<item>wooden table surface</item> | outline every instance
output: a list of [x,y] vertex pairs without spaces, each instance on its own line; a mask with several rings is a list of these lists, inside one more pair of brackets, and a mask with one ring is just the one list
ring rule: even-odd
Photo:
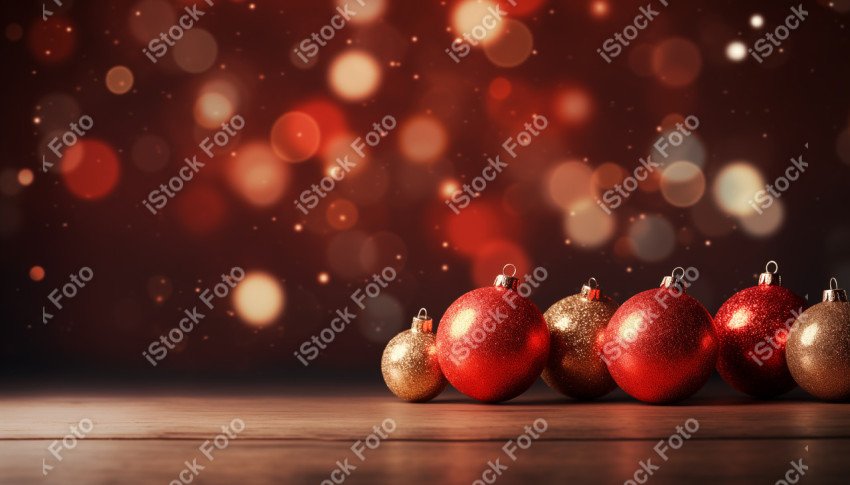
[[[474,483],[493,463],[499,471],[495,483],[625,483],[645,464],[652,473],[648,483],[777,483],[797,463],[806,472],[799,484],[850,483],[850,405],[815,402],[798,391],[776,401],[760,402],[732,393],[716,382],[682,405],[655,406],[638,403],[618,392],[598,402],[582,403],[561,398],[539,385],[521,397],[501,405],[477,404],[450,390],[429,404],[404,404],[378,386],[325,389],[294,386],[187,389],[85,390],[7,390],[0,398],[0,484],[54,483],[66,484],[180,483],[180,473],[189,462],[198,473],[184,472],[182,483],[218,484],[327,483],[371,484],[380,483]],[[89,418],[94,427],[79,440],[68,438],[58,461],[48,448],[58,449],[71,426]],[[229,423],[241,429],[232,439],[213,441]],[[666,462],[654,448],[661,439],[673,447],[666,449]],[[670,438],[686,423],[694,432],[682,431],[689,439]],[[333,471],[347,460],[347,473]],[[211,460],[200,449],[206,444]]]

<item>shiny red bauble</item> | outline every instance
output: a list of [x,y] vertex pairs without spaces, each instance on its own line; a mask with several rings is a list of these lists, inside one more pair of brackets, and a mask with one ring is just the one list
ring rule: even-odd
[[549,345],[549,331],[542,314],[532,301],[517,292],[517,279],[501,275],[493,286],[474,290],[463,295],[451,304],[441,319],[437,334],[437,348],[440,365],[445,377],[456,389],[470,397],[485,402],[497,402],[514,398],[529,388],[540,375],[548,357]]
[[734,388],[755,397],[766,398],[773,397],[791,390],[796,385],[786,363],[785,348],[788,334],[796,319],[806,306],[805,300],[779,285],[779,277],[774,273],[766,272],[761,274],[759,284],[738,292],[726,301],[718,311],[714,320],[715,332],[718,338],[719,350],[717,369],[722,378]]
[[631,396],[648,403],[670,403],[682,400],[696,393],[707,381],[714,369],[717,352],[710,314],[700,302],[686,294],[684,289],[699,275],[695,268],[690,268],[675,280],[666,276],[660,288],[641,292],[623,303],[614,314],[598,344],[601,358],[606,362],[609,372],[618,386]]

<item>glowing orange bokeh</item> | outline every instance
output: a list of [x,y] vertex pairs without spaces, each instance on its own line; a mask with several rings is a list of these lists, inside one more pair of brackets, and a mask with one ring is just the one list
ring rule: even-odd
[[81,199],[92,200],[101,198],[109,194],[115,187],[120,179],[121,167],[117,156],[112,147],[105,142],[93,139],[81,140],[66,150],[60,163],[60,171],[67,189],[74,195]]

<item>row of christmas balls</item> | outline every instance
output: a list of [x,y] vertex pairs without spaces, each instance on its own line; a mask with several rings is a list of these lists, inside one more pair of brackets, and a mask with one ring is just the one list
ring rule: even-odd
[[384,351],[381,364],[383,377],[390,390],[402,399],[415,402],[428,401],[442,392],[447,381],[464,394],[485,403],[512,399],[528,389],[540,374],[549,386],[565,395],[580,399],[600,398],[618,386],[631,396],[649,403],[673,403],[690,397],[704,385],[715,368],[726,382],[736,389],[759,398],[770,398],[791,390],[796,383],[818,399],[843,400],[850,398],[850,304],[834,277],[821,302],[805,310],[806,301],[781,285],[777,263],[770,261],[757,285],[738,292],[723,304],[713,319],[703,305],[685,292],[699,274],[694,268],[674,270],[672,275],[664,278],[659,288],[641,292],[619,305],[603,293],[593,277],[580,293],[561,299],[542,315],[532,301],[517,292],[517,279],[502,272],[491,287],[475,289],[458,298],[446,311],[434,336],[431,319],[421,309],[410,328],[392,339]]

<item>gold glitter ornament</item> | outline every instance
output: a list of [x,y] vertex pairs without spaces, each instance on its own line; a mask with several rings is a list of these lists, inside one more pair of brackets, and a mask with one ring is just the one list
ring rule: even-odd
[[437,354],[436,343],[432,320],[427,314],[426,310],[422,308],[412,322],[411,328],[400,333],[390,340],[383,353],[381,367],[384,380],[389,389],[398,397],[408,402],[423,402],[431,400],[442,392],[446,386],[447,382],[440,368]]
[[838,288],[837,279],[831,278],[829,289],[823,292],[823,301],[805,310],[797,319],[789,334],[786,346],[786,357],[789,369],[796,382],[810,394],[822,400],[837,401],[850,399],[850,304],[845,290]]
[[550,350],[548,362],[542,374],[543,380],[553,389],[565,395],[580,399],[592,399],[600,397],[612,391],[616,385],[600,355],[598,346],[603,332],[619,305],[607,296],[603,295],[595,278],[591,278],[578,294],[566,297],[552,305],[544,314],[550,333]]

